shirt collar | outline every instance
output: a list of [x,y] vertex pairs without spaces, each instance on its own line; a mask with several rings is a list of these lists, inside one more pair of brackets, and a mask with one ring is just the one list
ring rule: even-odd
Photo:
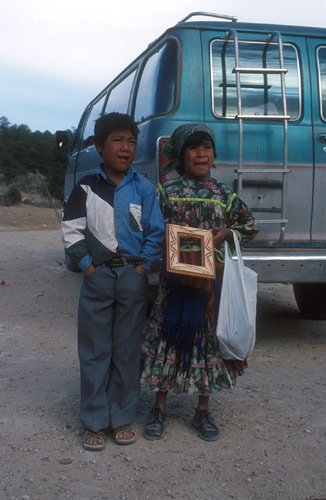
[[[98,181],[99,181],[101,177],[106,181],[110,182],[110,180],[105,173],[102,166],[103,166],[103,163],[99,165],[96,172]],[[132,168],[134,167],[130,166],[125,177],[128,179],[129,179],[133,176],[137,175],[137,172]]]

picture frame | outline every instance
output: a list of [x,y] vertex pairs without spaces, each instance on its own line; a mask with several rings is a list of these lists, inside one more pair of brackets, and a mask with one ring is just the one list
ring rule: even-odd
[[[214,249],[213,234],[212,230],[199,229],[186,226],[182,226],[173,224],[166,224],[166,242],[167,264],[167,271],[169,272],[192,276],[211,278],[211,279],[216,277],[215,259]],[[201,250],[201,265],[196,265],[180,262],[180,240],[185,237],[192,237],[200,240]]]

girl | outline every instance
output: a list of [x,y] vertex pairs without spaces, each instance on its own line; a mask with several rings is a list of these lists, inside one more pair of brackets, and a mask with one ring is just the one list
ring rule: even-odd
[[[215,138],[213,130],[201,124],[187,124],[176,128],[163,152],[171,160],[165,167],[165,172],[175,169],[181,177],[169,180],[159,187],[159,200],[165,223],[179,224],[197,228],[213,230],[216,262],[216,279],[196,278],[164,272],[159,293],[143,333],[142,350],[142,371],[141,382],[156,393],[155,405],[146,422],[144,432],[146,438],[152,440],[160,439],[165,435],[166,419],[166,398],[169,390],[179,393],[198,394],[198,403],[192,423],[200,438],[209,441],[216,440],[219,432],[208,410],[209,395],[225,387],[233,387],[237,375],[241,375],[247,363],[236,360],[223,360],[219,353],[218,339],[215,334],[223,272],[223,256],[222,251],[224,239],[232,245],[233,237],[231,229],[235,230],[242,243],[257,236],[257,228],[249,209],[228,186],[210,177],[210,172],[215,156]],[[184,262],[198,264],[200,247],[194,239],[181,241],[181,251]]]

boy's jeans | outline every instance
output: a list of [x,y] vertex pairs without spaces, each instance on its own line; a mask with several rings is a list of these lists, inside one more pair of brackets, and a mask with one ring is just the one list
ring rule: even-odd
[[78,323],[78,350],[80,363],[81,385],[81,394],[80,417],[82,424],[91,430],[96,431],[110,426],[112,428],[131,423],[134,419],[139,393],[141,338],[145,317],[147,301],[147,290],[148,284],[146,275],[138,275],[131,264],[122,267],[111,269],[100,265],[90,276],[84,277],[79,300]]

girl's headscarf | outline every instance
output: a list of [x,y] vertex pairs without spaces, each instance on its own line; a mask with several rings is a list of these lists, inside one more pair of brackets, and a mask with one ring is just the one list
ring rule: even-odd
[[169,172],[174,169],[180,173],[183,168],[180,158],[180,156],[183,146],[188,138],[192,135],[197,132],[203,132],[209,135],[213,143],[215,151],[215,135],[213,130],[209,127],[205,125],[198,123],[191,123],[179,126],[172,134],[169,140],[163,149],[163,153],[170,161],[162,167],[162,172],[164,176]]

